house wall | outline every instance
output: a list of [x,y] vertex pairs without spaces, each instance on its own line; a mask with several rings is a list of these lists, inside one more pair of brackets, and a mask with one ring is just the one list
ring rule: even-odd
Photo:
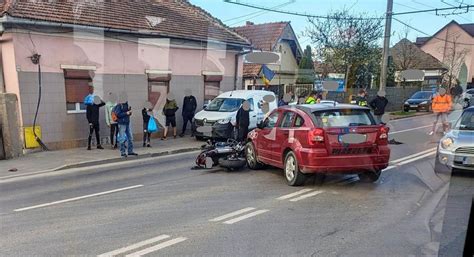
[[446,56],[448,50],[453,48],[453,41],[464,44],[457,44],[456,49],[467,49],[469,52],[465,59],[465,63],[467,67],[468,71],[468,83],[474,79],[474,38],[467,33],[461,28],[455,24],[451,24],[437,34],[431,39],[424,44],[421,48],[424,51],[432,55],[440,61],[443,62],[446,60]]
[[[276,84],[283,84],[287,85],[296,83],[298,69],[298,65],[295,57],[293,54],[289,44],[286,42],[281,42],[276,45],[275,50],[276,51],[281,53],[281,69],[279,65],[268,65],[268,67],[276,73],[276,74],[270,84],[278,85]],[[279,72],[283,73],[280,76]],[[260,81],[256,83],[261,83]]]
[[[19,95],[23,121],[22,126],[32,126],[38,93],[38,67],[27,58],[34,52],[41,54],[41,61],[43,88],[42,101],[37,122],[42,128],[43,140],[51,148],[64,148],[84,145],[88,132],[88,128],[85,113],[68,114],[66,110],[64,75],[60,65],[92,66],[96,68],[93,80],[97,95],[103,98],[109,92],[119,93],[123,91],[127,91],[129,103],[133,107],[132,125],[135,134],[140,134],[142,126],[141,110],[148,97],[148,84],[146,70],[168,70],[172,72],[170,90],[181,107],[185,89],[190,89],[198,101],[198,109],[203,106],[204,88],[204,71],[218,72],[224,76],[221,82],[221,92],[234,89],[235,51],[230,51],[219,45],[210,45],[205,48],[182,47],[167,39],[152,40],[140,38],[139,43],[120,41],[81,32],[70,34],[49,35],[32,33],[30,38],[26,33],[9,33],[13,39],[12,43],[2,43],[3,63],[6,68],[6,91]],[[106,137],[107,135],[103,112],[101,112],[101,136]],[[239,58],[238,68],[241,76],[242,68],[242,58]],[[181,117],[178,116],[178,129],[182,125]],[[240,77],[237,85],[242,85]]]

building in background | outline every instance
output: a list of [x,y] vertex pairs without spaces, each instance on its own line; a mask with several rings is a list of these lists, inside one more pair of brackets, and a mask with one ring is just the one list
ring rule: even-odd
[[[198,101],[198,108],[202,106],[204,101],[216,97],[220,92],[241,88],[243,61],[241,52],[250,47],[249,41],[229,28],[206,12],[184,0],[165,1],[17,1],[8,0],[0,2],[1,22],[3,30],[0,46],[3,75],[1,92],[12,93],[18,95],[21,117],[20,126],[24,128],[32,125],[38,97],[38,65],[33,64],[30,57],[35,54],[41,55],[41,74],[43,85],[42,103],[39,109],[37,125],[41,126],[43,140],[51,149],[74,147],[83,145],[88,133],[88,129],[83,101],[89,81],[93,83],[96,94],[106,100],[109,93],[127,92],[129,104],[133,107],[132,126],[135,133],[139,134],[142,126],[140,111],[146,101],[152,102],[157,120],[163,122],[161,111],[168,94],[172,94],[181,107],[185,90],[189,88]],[[101,112],[102,137],[107,135],[103,112]],[[178,126],[181,121],[178,114]]]

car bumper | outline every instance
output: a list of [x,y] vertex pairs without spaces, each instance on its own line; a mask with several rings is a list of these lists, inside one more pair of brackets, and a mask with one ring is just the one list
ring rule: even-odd
[[203,127],[204,126],[200,126],[195,122],[194,121],[195,135],[195,136],[199,137],[210,138],[222,138],[220,139],[226,138],[230,138],[232,137],[233,127],[231,123],[223,124],[216,123],[210,126],[212,127],[212,133],[205,133],[199,132],[199,127]]
[[440,149],[438,152],[437,157],[438,167],[435,168],[439,170],[441,169],[447,171],[449,171],[453,169],[457,169],[469,171],[473,171],[474,173],[474,155],[460,154],[456,154],[450,151],[448,151]]
[[404,104],[404,109],[407,110],[429,110],[429,104]]
[[326,149],[310,149],[300,150],[300,155],[299,162],[303,173],[321,173],[319,172],[328,173],[352,173],[360,171],[373,170],[382,170],[389,166],[390,152],[388,147],[385,149],[380,149],[377,153],[371,154],[349,155],[337,155],[327,156]]

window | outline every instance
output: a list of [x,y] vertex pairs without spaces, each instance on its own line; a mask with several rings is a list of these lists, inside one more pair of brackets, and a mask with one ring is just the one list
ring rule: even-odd
[[295,113],[291,112],[286,112],[283,117],[280,127],[284,128],[288,128],[292,127],[293,118],[295,117]]
[[222,76],[218,75],[205,75],[204,78],[204,102],[208,102],[212,100],[218,96],[220,92],[220,81],[222,80]]
[[273,112],[265,121],[265,128],[274,128],[276,125],[278,120],[279,114],[279,112]]
[[340,110],[318,111],[313,113],[316,119],[318,127],[345,127],[354,126],[375,125],[375,123],[371,117],[368,111],[363,110],[351,109],[342,109]]
[[64,72],[65,81],[66,101],[66,108],[68,113],[85,113],[86,108],[83,102],[85,97],[89,94],[89,85],[92,81],[90,71],[86,70],[79,70],[65,69]]
[[295,120],[295,124],[294,127],[302,127],[304,124],[304,119],[300,116],[298,114]]

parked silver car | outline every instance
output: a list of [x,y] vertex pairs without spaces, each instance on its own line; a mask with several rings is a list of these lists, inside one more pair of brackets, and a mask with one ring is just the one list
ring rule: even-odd
[[435,165],[435,171],[440,172],[448,172],[454,169],[459,170],[465,170],[474,172],[474,107],[471,107],[464,110],[461,116],[454,125],[452,129],[441,139],[438,148]]

